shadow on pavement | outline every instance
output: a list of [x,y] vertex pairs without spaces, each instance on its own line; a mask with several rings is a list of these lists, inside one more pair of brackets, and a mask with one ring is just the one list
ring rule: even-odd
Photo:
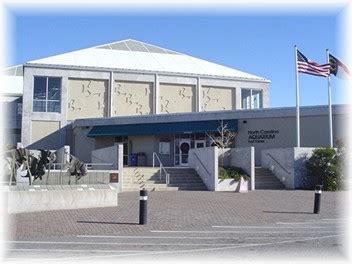
[[95,221],[77,221],[77,223],[82,223],[97,224],[109,224],[124,225],[139,225],[139,223],[127,223],[115,222],[111,222]]
[[279,211],[263,211],[263,213],[270,213],[285,214],[313,214],[315,213],[309,212],[295,212]]

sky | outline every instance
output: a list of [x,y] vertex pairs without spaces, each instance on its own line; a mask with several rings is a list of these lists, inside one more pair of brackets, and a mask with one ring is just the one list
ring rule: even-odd
[[[329,12],[315,12],[308,16],[306,10],[298,11],[287,14],[277,14],[280,12],[239,12],[228,10],[224,12],[183,12],[166,12],[162,10],[158,12],[121,12],[117,11],[80,13],[78,9],[69,12],[39,12],[13,8],[8,10],[12,22],[9,26],[9,41],[12,47],[10,59],[6,66],[21,64],[33,60],[63,53],[130,38],[182,53],[259,76],[270,80],[270,107],[295,106],[295,73],[294,44],[308,58],[319,63],[326,63],[326,48],[334,55],[344,62],[344,57],[339,40],[343,33],[339,22],[342,9],[333,9]],[[327,90],[327,79],[299,73],[300,95],[301,106],[318,105],[326,105],[328,101]],[[348,96],[343,96],[345,92],[344,82],[332,77],[331,80],[333,104],[348,103]]]

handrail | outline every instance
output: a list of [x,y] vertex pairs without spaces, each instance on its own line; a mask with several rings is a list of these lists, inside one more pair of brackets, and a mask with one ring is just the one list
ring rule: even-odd
[[[88,167],[95,166],[112,166],[115,164],[111,163],[85,163],[85,166],[88,171]],[[57,166],[66,166],[69,164],[65,163],[52,163],[51,165],[53,166],[53,170],[56,170]]]
[[211,175],[211,174],[205,166],[201,160],[196,153],[193,153],[202,166],[204,170],[209,174],[207,175]]
[[161,182],[161,174],[163,170],[166,176],[166,184],[169,185],[169,180],[170,182],[169,175],[167,172],[160,159],[156,152],[153,152],[153,167],[155,167],[155,156],[159,162],[159,171],[160,169],[159,175],[159,179]]
[[292,174],[282,166],[271,154],[267,153],[266,152],[267,156],[268,156],[280,166],[278,167],[280,167],[288,174]]

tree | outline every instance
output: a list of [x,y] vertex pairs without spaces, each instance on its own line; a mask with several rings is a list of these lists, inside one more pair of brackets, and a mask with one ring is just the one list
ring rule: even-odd
[[341,171],[339,167],[336,150],[332,148],[316,148],[313,152],[311,157],[307,160],[306,165],[307,170],[308,174],[311,178],[311,184],[310,188],[314,188],[315,185],[319,184],[323,185],[324,190],[330,191],[334,191],[340,188],[340,173]]
[[228,124],[222,120],[218,122],[221,123],[217,129],[217,132],[211,134],[207,132],[208,133],[206,133],[210,140],[212,144],[216,146],[221,149],[221,153],[220,157],[221,161],[221,166],[223,166],[224,153],[224,149],[232,146],[235,140],[236,135],[237,137],[237,132],[232,131],[228,129]]

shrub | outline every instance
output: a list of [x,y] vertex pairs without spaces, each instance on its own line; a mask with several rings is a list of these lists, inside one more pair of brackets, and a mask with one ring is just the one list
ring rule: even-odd
[[311,180],[311,188],[315,188],[315,185],[319,184],[323,185],[323,189],[329,191],[334,191],[340,188],[341,185],[339,181],[341,180],[341,163],[339,160],[336,150],[332,148],[316,148],[313,152],[311,157],[307,160],[306,165],[308,175]]
[[250,178],[242,168],[236,167],[219,167],[218,175],[218,179],[222,180],[227,179],[234,179],[235,181],[239,181],[242,176],[245,180],[249,180]]

